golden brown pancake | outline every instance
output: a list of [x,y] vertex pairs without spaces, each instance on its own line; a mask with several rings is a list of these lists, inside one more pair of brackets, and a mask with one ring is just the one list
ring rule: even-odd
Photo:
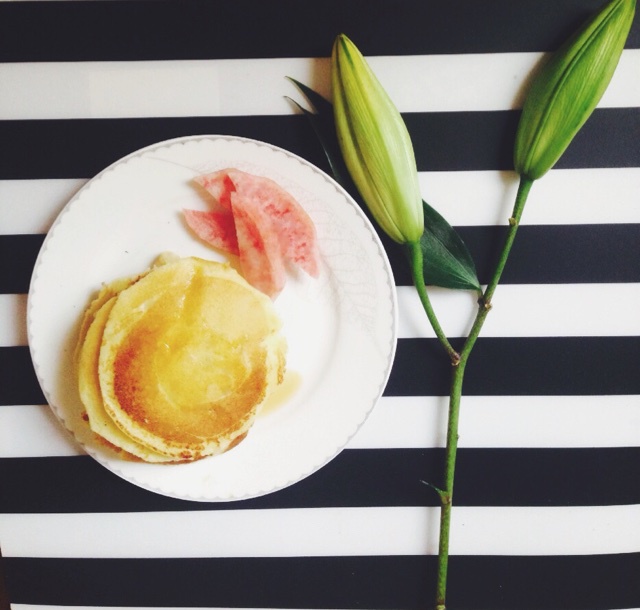
[[126,452],[126,456],[131,456],[150,462],[172,462],[172,458],[153,451],[138,443],[119,428],[115,424],[105,411],[101,393],[98,372],[98,361],[104,328],[109,314],[115,303],[116,296],[112,296],[96,308],[95,300],[90,307],[94,310],[80,346],[78,354],[78,367],[80,396],[86,410],[86,415],[90,428],[104,441],[117,450]]
[[[156,267],[136,280],[115,285],[115,289],[90,309],[89,321],[79,358],[81,389],[92,429],[123,449],[146,460],[191,460],[225,451],[245,435],[253,423],[258,408],[273,388],[282,381],[285,365],[286,343],[280,332],[281,324],[270,299],[252,287],[229,265],[193,258],[185,258]],[[99,342],[99,353],[96,364],[96,346]],[[95,406],[103,406],[104,413]]]
[[157,257],[150,268],[141,274],[129,277],[119,278],[109,283],[103,285],[96,296],[90,303],[83,315],[80,327],[78,340],[76,346],[75,356],[78,357],[79,351],[83,343],[89,327],[99,309],[110,299],[132,284],[154,268],[168,263],[177,261],[179,257],[171,252],[164,252]]

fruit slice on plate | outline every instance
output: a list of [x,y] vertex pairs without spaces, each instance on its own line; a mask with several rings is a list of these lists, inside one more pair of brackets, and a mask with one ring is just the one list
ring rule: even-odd
[[[284,269],[287,262],[297,265],[314,278],[318,276],[320,267],[316,231],[313,221],[293,196],[271,179],[250,174],[234,168],[228,168],[197,177],[195,181],[211,195],[218,205],[218,209],[205,212],[184,211],[187,223],[198,236],[211,245],[231,254],[239,254],[242,272],[250,283],[257,281],[256,287],[274,298],[284,288],[284,278],[280,274],[280,268]],[[231,226],[235,231],[235,240],[232,235]]]
[[273,298],[281,292],[285,285],[286,275],[284,261],[277,236],[273,231],[264,230],[265,222],[264,214],[250,206],[245,207],[234,198],[232,206],[240,260],[240,267],[243,277],[254,287]]
[[238,255],[239,251],[234,218],[231,211],[221,210],[204,211],[185,209],[184,212],[185,219],[189,227],[202,239],[214,247],[234,255]]

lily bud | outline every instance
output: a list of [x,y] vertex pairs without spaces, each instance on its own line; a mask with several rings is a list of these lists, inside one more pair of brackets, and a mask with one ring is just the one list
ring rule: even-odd
[[534,79],[524,104],[516,136],[514,160],[515,169],[520,175],[532,180],[538,179],[553,167],[597,105],[612,78],[625,44],[634,16],[636,0],[612,0],[607,4],[555,53],[548,59]]
[[424,227],[423,208],[413,147],[404,121],[357,47],[344,35],[339,35],[335,41],[332,53],[332,80],[335,123],[339,143],[346,166],[357,188],[376,221],[393,240],[400,243],[417,242],[423,234]]

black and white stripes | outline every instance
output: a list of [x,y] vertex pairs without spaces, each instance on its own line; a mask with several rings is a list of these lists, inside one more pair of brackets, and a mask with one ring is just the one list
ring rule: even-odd
[[[26,295],[37,252],[56,214],[86,181],[110,163],[140,147],[172,137],[208,133],[243,135],[279,145],[326,169],[326,161],[307,122],[286,98],[298,96],[287,75],[329,94],[327,58],[334,36],[344,30],[362,49],[405,116],[416,147],[423,196],[459,229],[476,260],[481,281],[486,281],[515,192],[510,153],[525,81],[542,54],[556,46],[599,0],[452,2],[334,0],[312,3],[291,1],[54,1],[0,3],[0,409],[0,544],[13,610],[39,610],[47,606],[99,608],[425,608],[431,602],[437,540],[437,499],[426,483],[440,478],[449,365],[427,326],[400,250],[385,238],[398,289],[400,321],[397,355],[387,390],[366,425],[336,459],[303,482],[263,498],[228,504],[191,503],[152,494],[126,483],[83,454],[63,432],[46,405],[32,369],[25,332]],[[616,75],[600,106],[557,167],[533,187],[515,247],[486,326],[469,364],[463,401],[450,582],[450,609],[640,609],[640,198],[640,29],[637,18]],[[434,305],[453,340],[467,332],[475,304],[471,295],[434,290]]]

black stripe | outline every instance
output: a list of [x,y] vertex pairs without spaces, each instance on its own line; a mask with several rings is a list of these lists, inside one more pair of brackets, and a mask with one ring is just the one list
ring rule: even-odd
[[[640,224],[570,225],[525,225],[520,229],[501,283],[510,284],[636,283],[640,281]],[[0,235],[0,256],[5,263],[0,269],[0,294],[27,294],[33,268],[45,235]],[[468,246],[475,261],[481,283],[488,282],[504,238],[505,227],[456,227]],[[411,285],[411,274],[403,249],[378,231],[390,260],[396,284],[400,286]],[[532,195],[531,205],[536,205]]]
[[[101,2],[98,6],[85,2],[35,2],[0,5],[1,61],[145,60],[158,59],[328,56],[334,36],[345,31],[367,55],[478,52],[540,51],[554,49],[587,16],[601,5],[600,0],[568,0],[546,3],[543,11],[538,0],[493,0],[491,10],[486,10],[473,0],[459,0],[436,4],[415,0],[391,3],[380,0],[327,0],[310,8],[295,0],[279,0],[266,3],[238,0],[231,3],[184,0],[180,2]],[[639,34],[636,26],[627,45],[633,48],[640,46]],[[47,27],[55,21],[56,28]]]
[[[467,395],[542,396],[565,395],[611,395],[640,394],[640,378],[637,374],[637,365],[640,354],[640,337],[547,337],[479,338],[466,369],[463,392]],[[439,343],[434,339],[400,339],[385,395],[394,396],[449,395],[450,366]],[[421,376],[415,373],[419,370],[425,371]]]
[[29,350],[27,346],[1,346],[0,351],[0,405],[46,404],[45,399],[38,382]]
[[[196,607],[420,609],[430,607],[434,593],[435,556],[348,556],[340,557],[166,559],[59,559],[7,558],[5,564],[14,603],[72,606],[119,606]],[[591,610],[595,608],[634,608],[640,606],[640,553],[581,556],[452,556],[450,564],[448,607],[483,610],[535,610],[541,608],[565,608],[569,610]]]
[[[438,506],[436,493],[425,482],[440,485],[444,450],[436,449],[386,449],[352,450],[346,449],[320,470],[292,486],[260,498],[228,503],[209,503],[191,502],[170,498],[141,489],[121,479],[87,456],[39,458],[13,458],[0,460],[0,483],[4,492],[0,498],[0,513],[70,513],[298,508],[389,506]],[[640,504],[640,489],[637,484],[640,473],[640,448],[558,449],[462,449],[458,453],[455,502],[456,506],[587,506]]]
[[0,260],[4,261],[0,269],[0,294],[28,294],[33,269],[40,249],[44,240],[44,235],[36,234],[28,235],[0,235]]
[[177,118],[21,120],[0,122],[0,141],[12,143],[0,151],[0,179],[67,178],[89,178],[120,158],[136,150],[162,140],[191,135],[214,134],[235,135],[265,141],[292,151],[319,164],[323,164],[323,153],[305,118],[300,116],[193,117]]
[[[640,354],[640,337],[546,337],[480,338],[475,346],[465,377],[464,391],[466,395],[514,396],[592,395],[627,395],[640,394],[640,378],[637,374],[637,365]],[[388,384],[385,390],[385,396],[437,396],[448,395],[450,366],[439,343],[434,339],[400,339]],[[28,348],[24,346],[0,347],[0,405],[41,404],[45,402],[37,383]],[[425,373],[420,375],[416,374],[417,369]]]
[[[640,224],[526,225],[526,209],[523,224],[519,229],[513,249],[501,280],[502,284],[632,283],[640,282],[640,265],[636,264],[640,257]],[[467,245],[475,262],[480,282],[485,285],[489,280],[497,261],[506,233],[506,225],[499,227],[455,227]],[[411,273],[404,250],[378,231],[390,261],[396,284],[401,286],[412,285]],[[536,206],[535,184],[528,205]]]
[[[326,159],[306,118],[298,115],[276,116],[199,117],[161,118],[107,119],[0,120],[0,142],[9,143],[0,152],[0,179],[77,178],[89,178],[120,158],[147,145],[175,137],[206,134],[227,134],[247,137],[268,142],[288,150],[327,170]],[[421,171],[512,170],[512,149],[519,111],[469,112],[412,113],[404,115],[414,143],[418,166]],[[640,108],[604,108],[596,110],[558,164],[557,168],[604,167],[640,167],[640,147],[636,146],[640,129]]]
[[[520,114],[520,111],[470,111],[468,112],[408,113],[403,115],[413,143],[419,171],[486,170],[513,170],[513,144]],[[640,152],[637,141],[640,130],[640,108],[603,108],[595,111],[574,139],[555,167],[559,169],[598,167],[637,167],[640,163]]]

